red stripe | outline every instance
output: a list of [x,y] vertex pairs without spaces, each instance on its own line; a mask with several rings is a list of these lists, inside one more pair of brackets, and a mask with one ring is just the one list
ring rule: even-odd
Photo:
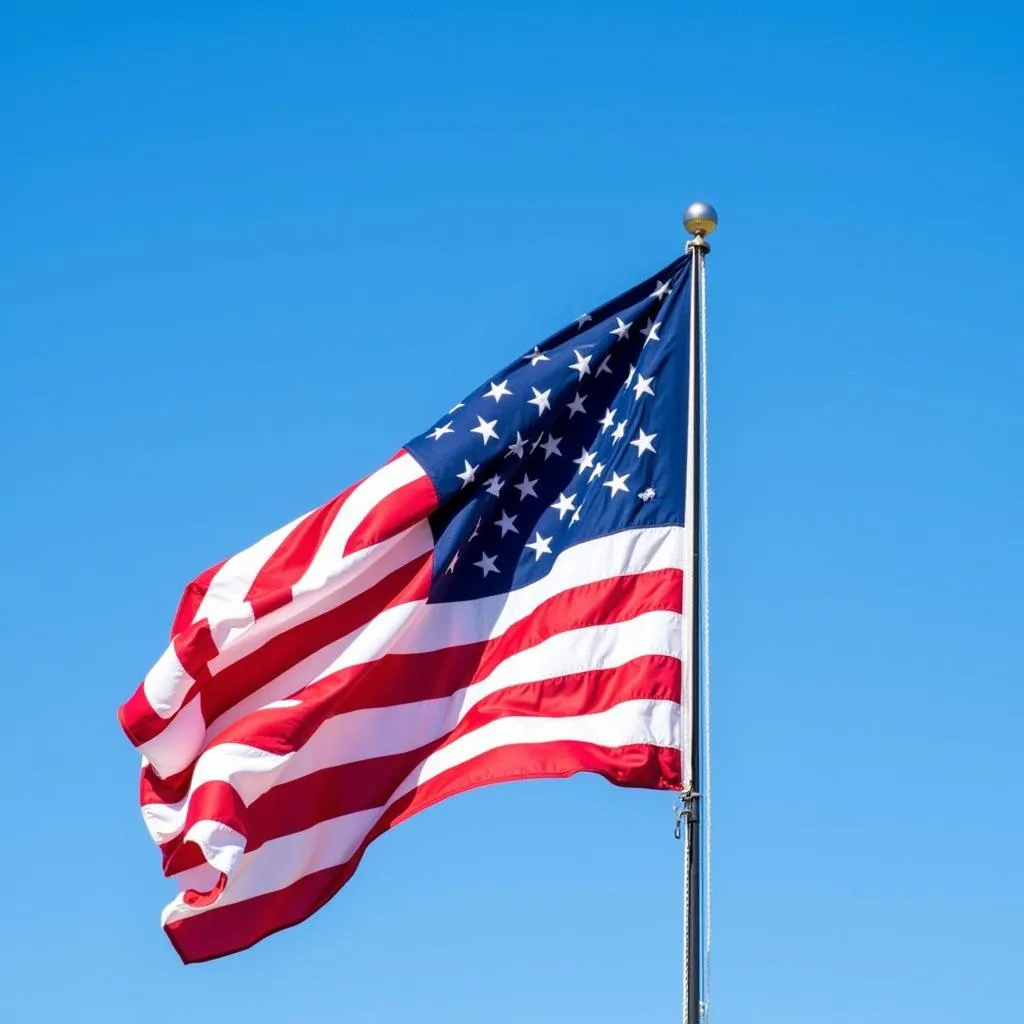
[[[183,834],[197,821],[207,820],[219,822],[244,835],[251,815],[239,794],[231,784],[224,781],[216,780],[199,785],[190,798],[188,818]],[[195,867],[205,862],[202,848],[193,842],[182,842],[180,836],[161,847],[163,868],[166,875],[176,874],[188,868]]]
[[[567,630],[626,621],[647,611],[681,611],[682,571],[667,569],[633,576],[615,577],[564,591],[541,603],[536,610],[492,640],[415,654],[389,654],[373,662],[344,668],[299,691],[303,704],[296,708],[255,711],[222,731],[215,742],[246,743],[274,753],[286,753],[299,747],[323,721],[334,715],[364,708],[389,706],[449,696],[462,687],[485,678],[508,656]],[[246,694],[233,695],[223,677],[237,669],[238,686],[249,687],[248,672],[257,674],[260,686],[280,672],[258,663],[270,644],[217,676],[217,694],[223,694],[226,708]],[[191,771],[161,782],[151,768],[143,772],[142,802],[177,802],[185,797]],[[291,634],[284,634],[271,643],[284,646]],[[204,701],[204,714],[209,723],[215,717]],[[146,787],[147,779],[155,779],[155,785]],[[325,646],[327,639],[310,650]]]
[[382,499],[352,532],[343,551],[346,556],[394,536],[425,518],[438,507],[439,501],[433,482],[426,475],[404,485]]
[[[289,603],[293,598],[292,589],[308,570],[342,508],[363,480],[305,518],[274,553],[257,575],[247,595],[255,617],[259,618]],[[344,548],[344,556],[394,537],[428,515],[439,503],[433,483],[425,475],[398,488],[381,499],[354,528]]]
[[[207,664],[218,652],[207,622],[203,619],[190,625],[182,632],[173,637],[171,642],[178,661],[193,680],[179,705],[179,709],[184,707],[209,678]],[[132,696],[118,711],[118,717],[124,731],[134,745],[141,746],[161,733],[175,716],[163,717],[153,709],[145,693],[144,685],[140,685]]]
[[597,773],[620,786],[674,790],[680,783],[680,751],[647,745],[633,745],[612,749],[574,741],[540,744],[513,745],[492,750],[423,784],[390,808],[354,854],[346,863],[308,875],[283,889],[231,905],[212,908],[199,915],[169,924],[165,930],[182,960],[187,963],[208,960],[240,951],[273,933],[301,922],[326,903],[351,877],[370,843],[388,829],[443,799],[485,785],[531,778],[560,778],[584,771]]
[[273,553],[257,574],[245,598],[252,605],[254,618],[259,618],[291,601],[293,586],[307,570],[341,508],[359,483],[346,490],[310,514],[297,525]]
[[[199,786],[191,797],[183,835],[196,821],[213,820],[230,826],[246,838],[247,854],[270,840],[302,830],[338,816],[382,806],[409,775],[427,756],[488,723],[508,717],[569,717],[602,712],[624,701],[639,699],[680,701],[680,661],[660,655],[641,657],[615,669],[596,670],[508,687],[483,699],[449,732],[413,750],[341,765],[334,765],[287,782],[277,783],[246,809],[231,786],[217,780]],[[202,852],[196,845],[175,839],[162,846],[165,874],[172,875],[203,862]]]
[[226,562],[225,559],[206,570],[187,585],[183,593],[172,624],[171,633],[172,637],[186,629],[192,622],[206,594],[213,579]]
[[127,701],[117,709],[118,720],[125,734],[134,746],[139,747],[161,731],[164,720],[160,719],[150,704],[141,684]]

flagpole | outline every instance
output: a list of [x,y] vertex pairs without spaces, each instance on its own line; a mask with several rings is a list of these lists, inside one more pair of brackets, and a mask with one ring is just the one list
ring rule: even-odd
[[704,375],[706,354],[703,315],[705,256],[711,250],[705,238],[717,227],[717,213],[709,204],[698,202],[690,205],[684,213],[683,225],[693,237],[686,244],[692,258],[690,289],[690,376],[693,398],[692,442],[691,447],[694,516],[691,525],[693,544],[690,621],[690,647],[691,727],[690,734],[691,786],[684,796],[682,813],[685,819],[684,874],[683,1024],[700,1024],[706,1014],[706,978],[702,969],[702,954],[706,948],[705,937],[709,922],[702,910],[702,895],[706,893],[707,864],[701,865],[708,852],[701,844],[701,818],[709,813],[706,772],[702,771],[702,729],[708,709],[701,695],[700,683],[706,671],[703,646],[708,596],[704,588],[706,557],[706,495]]

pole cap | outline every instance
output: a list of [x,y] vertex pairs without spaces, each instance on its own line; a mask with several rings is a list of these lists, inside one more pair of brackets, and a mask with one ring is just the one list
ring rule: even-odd
[[713,206],[704,202],[694,202],[687,207],[683,215],[683,224],[686,230],[697,237],[702,238],[714,231],[718,223],[718,215]]

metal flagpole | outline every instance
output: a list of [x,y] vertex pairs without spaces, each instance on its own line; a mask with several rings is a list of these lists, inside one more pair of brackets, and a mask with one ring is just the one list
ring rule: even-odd
[[[705,345],[703,314],[705,255],[711,250],[705,238],[718,224],[717,212],[708,203],[692,203],[684,212],[683,225],[693,236],[686,245],[692,256],[690,322],[690,375],[693,400],[690,452],[693,485],[692,560],[690,661],[691,731],[690,735],[691,787],[684,793],[681,814],[685,822],[684,861],[683,1024],[699,1024],[706,1016],[707,980],[702,969],[708,951],[702,940],[710,923],[702,907],[702,894],[709,892],[705,844],[701,844],[701,817],[710,813],[707,787],[710,781],[701,763],[701,736],[708,712],[706,700],[702,700],[699,686],[707,671],[703,641],[707,623],[706,562],[706,489],[704,393]],[[705,822],[705,841],[710,839],[709,818]]]

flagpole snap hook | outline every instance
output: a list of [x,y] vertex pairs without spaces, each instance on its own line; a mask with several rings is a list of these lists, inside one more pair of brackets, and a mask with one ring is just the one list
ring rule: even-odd
[[673,806],[675,824],[674,825],[674,839],[681,839],[683,822],[694,822],[698,820],[697,802],[700,794],[696,790],[688,792],[679,792]]

